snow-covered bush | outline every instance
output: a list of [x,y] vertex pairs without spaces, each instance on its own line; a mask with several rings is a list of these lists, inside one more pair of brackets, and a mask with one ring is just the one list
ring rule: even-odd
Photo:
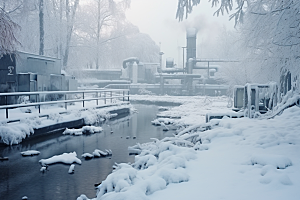
[[0,127],[0,138],[2,142],[8,145],[18,144],[19,143],[29,135],[34,133],[33,127],[25,123],[22,123],[11,126],[3,123]]
[[131,199],[147,199],[147,195],[154,193],[156,191],[164,189],[168,185],[172,183],[177,183],[189,181],[189,177],[185,169],[186,165],[186,161],[193,159],[196,157],[194,149],[179,147],[168,142],[163,142],[156,140],[153,142],[142,144],[138,144],[133,147],[142,149],[140,155],[136,156],[134,164],[124,163],[115,165],[113,173],[111,174],[98,186],[97,199],[124,199],[122,200]]

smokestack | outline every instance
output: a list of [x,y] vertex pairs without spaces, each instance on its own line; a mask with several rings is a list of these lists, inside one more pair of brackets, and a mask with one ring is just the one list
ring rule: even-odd
[[191,58],[196,58],[196,43],[197,29],[195,28],[188,28],[187,31],[186,35],[187,41],[187,52],[186,63],[188,63],[188,60]]

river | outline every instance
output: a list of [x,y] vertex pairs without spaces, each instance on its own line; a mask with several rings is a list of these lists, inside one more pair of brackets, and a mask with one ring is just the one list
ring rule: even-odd
[[[0,146],[0,156],[10,157],[8,161],[0,161],[0,199],[11,200],[21,200],[25,195],[30,200],[34,200],[38,199],[45,200],[61,200],[74,200],[81,194],[85,194],[90,198],[94,198],[96,194],[94,184],[103,181],[112,171],[112,166],[116,163],[123,163],[134,162],[134,155],[129,155],[127,148],[138,143],[150,142],[152,137],[160,139],[172,135],[173,131],[164,132],[161,127],[151,125],[151,121],[156,118],[158,111],[158,107],[154,105],[145,105],[137,104],[133,106],[138,110],[138,113],[123,117],[116,120],[109,121],[101,125],[104,130],[100,133],[78,136],[62,135],[62,131],[40,138],[25,141],[18,145],[10,146]],[[69,165],[59,164],[54,164],[49,166],[47,171],[43,173],[39,171],[41,167],[38,160],[47,158],[64,153],[75,152],[77,153],[77,157],[82,160],[82,165],[75,165],[75,174],[68,174]],[[85,160],[80,156],[84,153],[91,153],[96,149],[104,150],[111,149],[113,153],[111,157],[96,158],[89,160]],[[41,152],[38,156],[22,157],[20,152],[27,150],[37,150]]]

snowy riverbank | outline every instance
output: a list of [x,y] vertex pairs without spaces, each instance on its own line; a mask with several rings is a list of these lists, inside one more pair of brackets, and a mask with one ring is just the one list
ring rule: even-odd
[[205,123],[205,117],[206,113],[213,112],[227,112],[231,110],[231,108],[227,108],[228,102],[228,98],[225,96],[208,97],[206,96],[166,96],[168,95],[163,96],[141,95],[132,95],[130,99],[133,102],[137,101],[160,102],[165,102],[178,103],[182,105],[173,107],[169,110],[163,111],[158,114],[159,117],[166,117],[174,119],[174,123],[178,126],[182,126],[193,125],[201,123]]
[[[177,200],[186,199],[226,199],[230,200],[251,199],[298,199],[300,195],[300,158],[298,154],[300,150],[300,108],[295,106],[285,110],[281,115],[271,119],[256,119],[242,118],[236,119],[224,118],[219,121],[219,125],[210,130],[202,132],[197,130],[170,138],[166,138],[160,141],[137,145],[133,147],[142,151],[139,155],[135,157],[135,164],[117,164],[113,173],[108,176],[98,188],[96,200],[123,199],[146,199],[150,200],[165,199]],[[198,102],[189,98],[182,105],[169,110],[167,115],[182,115],[177,123],[193,125],[198,124],[203,120],[203,116],[207,111],[214,112],[214,108],[222,110],[220,106],[214,106],[214,101],[208,105],[203,104],[203,97],[194,97],[199,98]],[[87,199],[84,194],[77,199]],[[225,110],[227,101],[222,102]]]
[[[47,115],[49,117],[39,117],[39,115],[35,113],[26,113],[26,117],[23,115],[19,122],[7,123],[8,120],[2,120],[0,126],[0,142],[4,143],[8,145],[17,144],[30,135],[34,134],[34,129],[38,129],[44,127],[54,125],[60,123],[78,120],[83,119],[85,124],[90,125],[110,118],[116,116],[116,114],[110,114],[111,111],[118,110],[126,108],[133,109],[132,105],[120,103],[116,103],[107,107],[103,107],[99,106],[100,108],[96,110],[95,106],[91,106],[84,110],[80,107],[74,107],[73,109],[69,110],[63,114],[59,114],[56,109],[62,109],[58,107],[54,107],[53,109],[44,109],[50,112],[44,112],[43,115]],[[24,114],[21,109],[19,109],[20,115]]]

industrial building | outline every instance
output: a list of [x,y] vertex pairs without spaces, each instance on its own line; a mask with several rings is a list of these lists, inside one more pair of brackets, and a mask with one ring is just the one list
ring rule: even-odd
[[[194,27],[187,30],[186,37],[186,47],[182,47],[186,50],[186,56],[183,62],[183,66],[179,68],[176,65],[173,58],[166,58],[165,68],[163,68],[162,59],[163,52],[159,52],[160,58],[160,63],[144,63],[135,57],[128,58],[123,61],[123,67],[126,73],[126,77],[131,83],[129,87],[132,94],[137,93],[141,90],[147,90],[153,93],[159,94],[182,95],[209,95],[213,96],[218,95],[226,95],[228,88],[222,81],[215,78],[215,73],[219,72],[220,66],[216,64],[223,62],[236,62],[234,61],[207,59],[196,59],[196,49],[197,31]],[[110,85],[109,88],[120,88],[120,85]]]
[[[0,59],[0,93],[13,92],[23,92],[46,91],[74,90],[77,90],[77,82],[74,77],[65,75],[61,73],[61,61],[55,58],[37,55],[18,51],[18,52],[8,55],[3,55]],[[11,104],[16,103],[16,98],[11,98],[8,103]],[[6,103],[4,99],[0,99],[0,104],[2,105]]]

